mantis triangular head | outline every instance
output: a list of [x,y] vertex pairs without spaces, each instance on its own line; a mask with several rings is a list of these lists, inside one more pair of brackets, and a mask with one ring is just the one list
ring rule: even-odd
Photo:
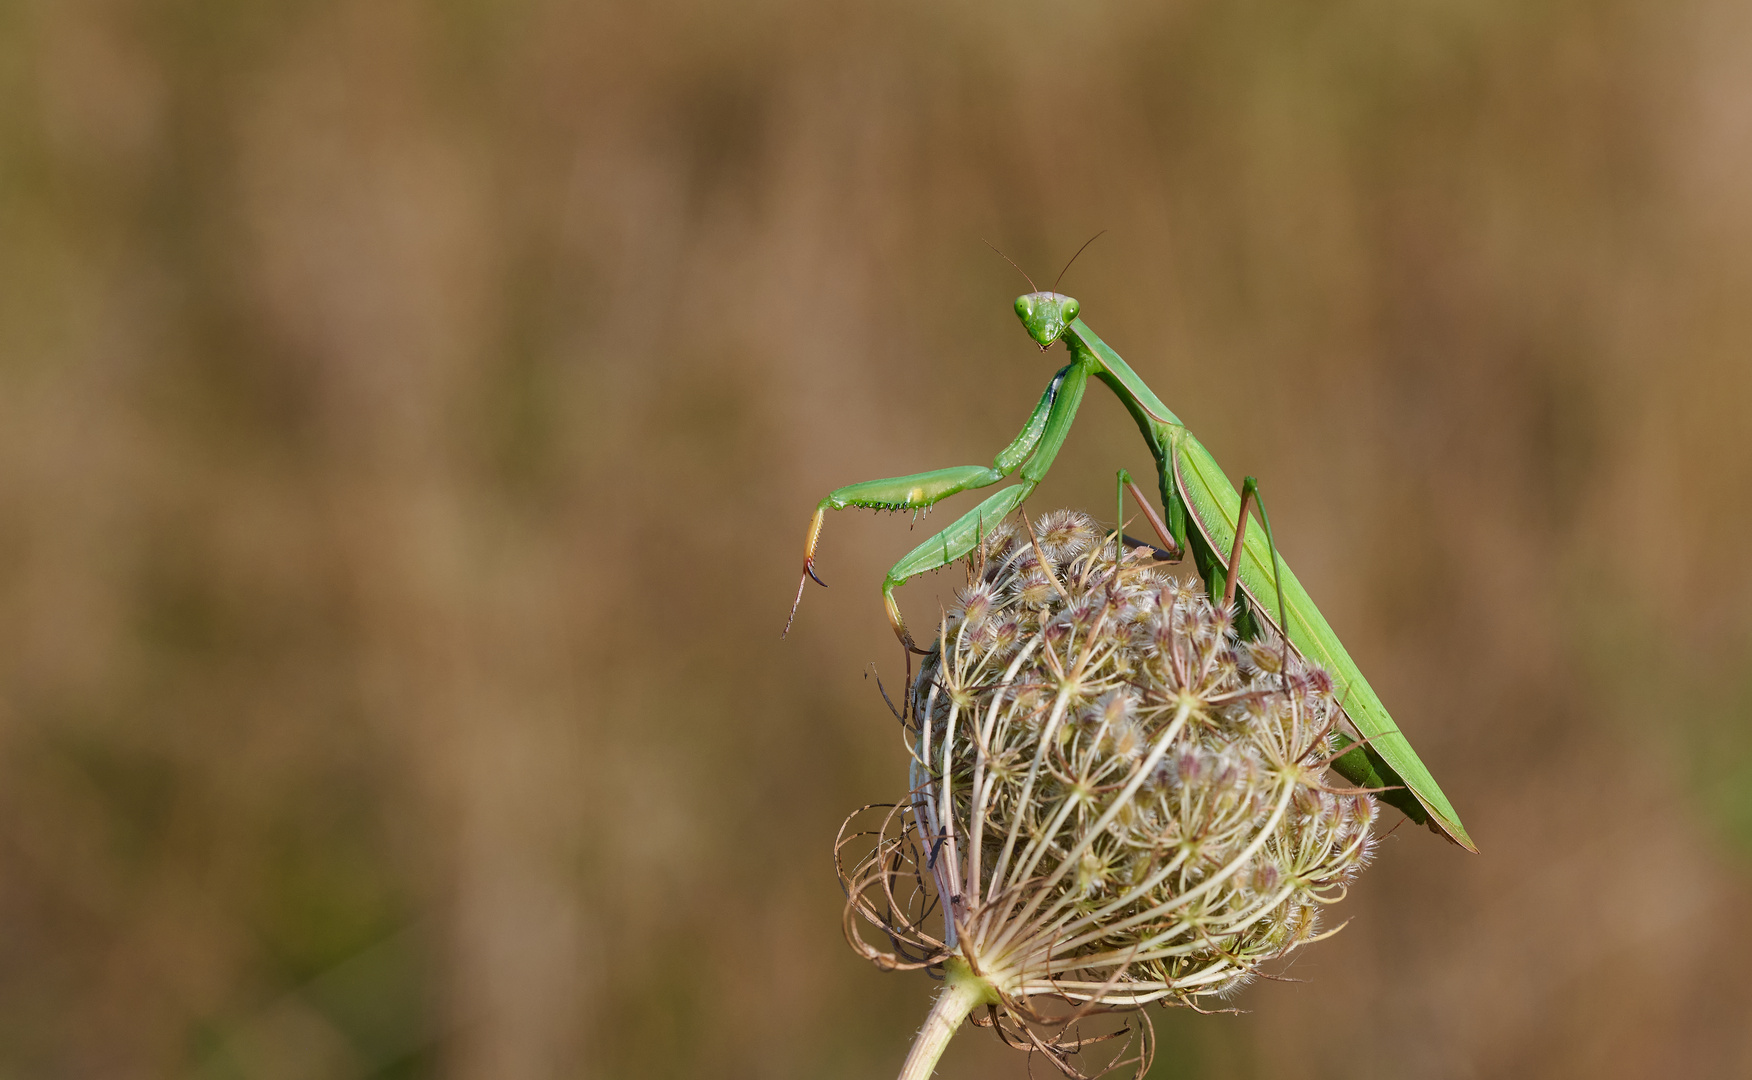
[[1059,339],[1081,310],[1077,299],[1055,292],[1041,291],[1018,297],[1014,305],[1015,310],[1030,335],[1044,351]]

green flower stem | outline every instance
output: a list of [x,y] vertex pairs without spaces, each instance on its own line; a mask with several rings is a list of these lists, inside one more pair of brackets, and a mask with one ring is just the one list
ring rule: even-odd
[[963,1021],[976,1007],[986,1004],[996,1004],[999,1000],[997,993],[985,978],[975,975],[961,958],[955,956],[945,963],[945,984],[916,1038],[897,1080],[928,1080],[953,1035]]

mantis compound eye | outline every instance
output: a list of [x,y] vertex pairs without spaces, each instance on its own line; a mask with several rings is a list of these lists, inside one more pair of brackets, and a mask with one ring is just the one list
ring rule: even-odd
[[1025,320],[1031,318],[1034,313],[1035,307],[1032,298],[1026,295],[1020,297],[1015,301],[1014,308],[1019,317]]
[[1068,323],[1077,318],[1080,308],[1079,302],[1074,299],[1070,299],[1065,302],[1062,309],[1064,322]]

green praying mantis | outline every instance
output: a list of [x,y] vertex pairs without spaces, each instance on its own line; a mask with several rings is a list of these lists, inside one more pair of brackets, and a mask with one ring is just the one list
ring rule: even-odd
[[[1016,299],[1014,310],[1043,353],[1062,340],[1071,360],[1053,376],[1018,436],[986,466],[969,465],[853,484],[833,491],[819,502],[809,529],[793,618],[808,580],[824,584],[814,571],[815,553],[827,511],[852,507],[919,511],[960,492],[988,487],[1016,475],[1019,482],[996,493],[906,555],[890,570],[882,586],[884,605],[894,631],[908,651],[919,651],[906,627],[893,590],[914,576],[952,564],[970,554],[994,525],[1022,504],[1048,472],[1067,437],[1091,377],[1106,383],[1133,417],[1156,464],[1165,521],[1156,516],[1146,497],[1132,484],[1130,490],[1174,560],[1189,551],[1210,595],[1235,603],[1235,628],[1244,638],[1258,635],[1260,619],[1272,626],[1303,659],[1322,666],[1333,678],[1334,694],[1362,738],[1332,763],[1337,772],[1361,787],[1384,789],[1383,800],[1469,851],[1477,852],[1456,812],[1294,574],[1278,558],[1262,508],[1265,536],[1247,530],[1248,504],[1258,507],[1256,484],[1249,476],[1239,494],[1211,454],[1136,373],[1079,318],[1080,301],[1055,291],[1039,291],[1030,278],[1031,292]],[[1271,612],[1260,602],[1268,597],[1277,602]]]

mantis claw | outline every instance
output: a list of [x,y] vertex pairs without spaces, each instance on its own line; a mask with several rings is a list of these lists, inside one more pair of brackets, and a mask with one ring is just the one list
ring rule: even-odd
[[785,628],[781,635],[781,640],[787,636],[802,598],[807,581],[812,579],[819,585],[826,588],[826,584],[813,570],[814,555],[824,521],[824,508],[818,507],[812,519],[806,543],[803,574],[800,578],[797,593],[790,611]]
[[885,607],[891,626],[903,648],[904,653],[908,655],[910,668],[910,654],[929,655],[929,650],[919,648],[911,637],[892,592],[892,585],[884,588],[884,597]]

